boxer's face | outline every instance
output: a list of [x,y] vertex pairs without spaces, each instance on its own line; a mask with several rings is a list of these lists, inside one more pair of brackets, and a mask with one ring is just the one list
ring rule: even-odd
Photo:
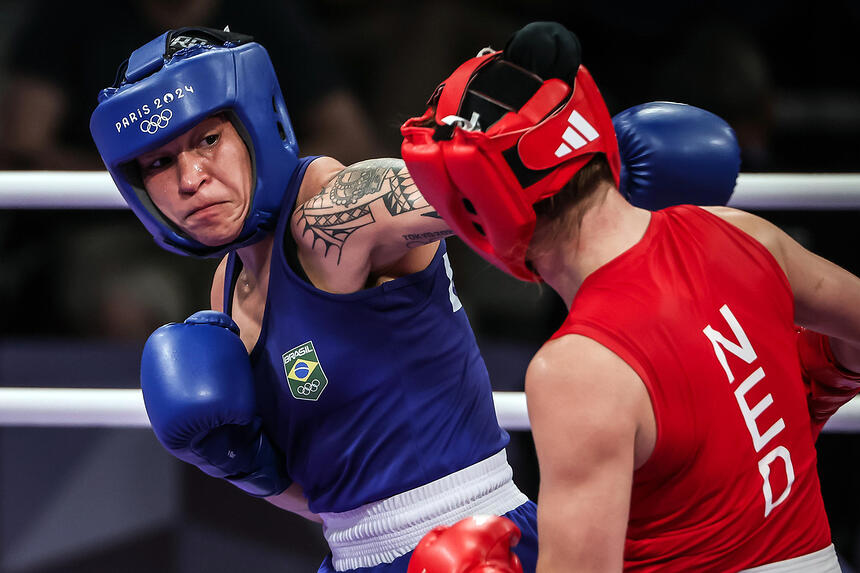
[[160,147],[137,158],[146,190],[158,209],[192,238],[207,246],[220,246],[238,237],[249,210],[252,185],[249,152],[232,124],[224,116],[215,116],[206,119],[188,131]]

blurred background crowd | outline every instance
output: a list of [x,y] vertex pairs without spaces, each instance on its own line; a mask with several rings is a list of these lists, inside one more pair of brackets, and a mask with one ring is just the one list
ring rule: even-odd
[[[524,0],[131,0],[123,1],[0,0],[0,170],[102,170],[87,124],[99,90],[113,82],[118,65],[134,49],[169,28],[202,24],[250,34],[270,50],[303,154],[329,154],[347,164],[364,158],[399,155],[399,124],[422,111],[431,91],[455,66],[487,45],[502,49],[509,34],[531,20],[558,20],[580,35],[584,57],[613,114],[645,101],[670,100],[693,104],[720,115],[732,125],[741,141],[743,172],[860,172],[860,76],[856,72],[860,46],[853,35],[860,24],[860,2],[825,0],[804,5],[767,0],[624,2]],[[48,430],[0,428],[0,572],[119,571],[235,571],[239,566],[262,571],[312,571],[325,550],[319,528],[242,495],[163,455],[149,432],[129,430]],[[119,210],[6,210],[0,212],[0,386],[73,386],[136,387],[139,350],[152,329],[208,306],[208,288],[215,261],[194,261],[161,251],[130,212]],[[565,309],[549,290],[511,280],[452,239],[448,241],[459,294],[470,317],[497,390],[520,390],[528,358],[562,321]],[[826,434],[819,441],[820,471],[835,541],[847,569],[860,564],[860,495],[856,494],[858,436]],[[855,236],[856,211],[761,212],[812,250],[860,274]],[[529,433],[516,432],[511,453],[518,485],[534,499],[538,483]]]

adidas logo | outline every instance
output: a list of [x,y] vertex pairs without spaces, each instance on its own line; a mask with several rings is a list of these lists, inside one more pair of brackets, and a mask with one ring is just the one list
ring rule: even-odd
[[568,118],[569,125],[562,136],[563,141],[559,146],[555,152],[556,157],[561,158],[571,153],[574,149],[578,149],[584,146],[589,142],[593,141],[599,137],[597,130],[583,117],[578,112],[574,110]]

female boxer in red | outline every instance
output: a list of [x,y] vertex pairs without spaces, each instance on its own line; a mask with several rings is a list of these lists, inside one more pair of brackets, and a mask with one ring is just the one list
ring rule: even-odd
[[[803,249],[779,229],[756,216],[726,208],[675,207],[652,212],[636,207],[637,198],[687,193],[690,187],[662,174],[683,156],[720,157],[728,148],[704,115],[699,130],[674,130],[670,117],[691,113],[686,107],[661,104],[640,107],[615,118],[614,130],[599,93],[580,62],[579,41],[559,24],[539,23],[524,28],[502,52],[482,55],[461,66],[435,93],[427,114],[404,124],[403,157],[418,186],[456,233],[487,259],[518,278],[550,284],[570,308],[566,322],[531,361],[525,386],[541,475],[538,514],[540,541],[538,571],[839,571],[816,475],[815,436],[828,415],[857,392],[860,367],[860,279]],[[714,178],[713,163],[687,162],[687,176],[704,181]],[[623,150],[626,172],[620,173],[616,131]],[[795,323],[826,334],[797,333]],[[675,144],[655,146],[651,135]]]

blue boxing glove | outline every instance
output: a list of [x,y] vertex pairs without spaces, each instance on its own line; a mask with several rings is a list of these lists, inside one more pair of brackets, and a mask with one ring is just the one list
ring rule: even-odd
[[174,456],[198,467],[209,475],[225,479],[253,496],[271,496],[282,492],[292,483],[287,474],[283,453],[268,440],[256,410],[254,382],[248,354],[239,336],[238,326],[228,315],[214,311],[201,311],[191,316],[183,323],[172,323],[157,329],[149,338],[144,348],[141,363],[141,384],[146,409],[153,429],[159,441]]
[[714,114],[693,106],[668,102],[652,102],[633,107],[618,114],[613,119],[621,156],[621,192],[633,205],[651,210],[682,204],[709,205],[726,205],[733,193],[740,167],[740,149],[734,132],[726,122]]

